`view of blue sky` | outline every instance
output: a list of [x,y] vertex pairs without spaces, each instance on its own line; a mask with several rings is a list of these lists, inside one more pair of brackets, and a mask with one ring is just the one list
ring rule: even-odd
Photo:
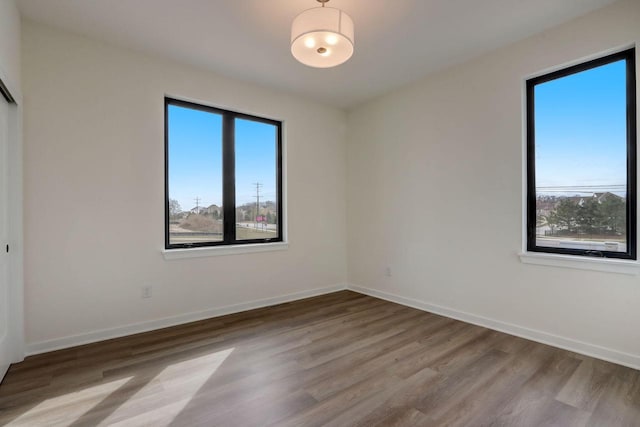
[[537,85],[535,89],[535,138],[536,185],[538,194],[563,195],[583,194],[591,192],[610,191],[620,195],[626,195],[626,125],[626,61],[618,61],[613,63]]
[[[192,109],[174,105],[169,105],[169,197],[178,201],[183,210],[188,210],[196,206],[196,196],[200,199],[199,206],[222,205],[222,115]],[[235,123],[236,173],[236,205],[255,202],[256,190],[255,183],[260,182],[260,201],[276,200],[276,154],[277,128],[273,125],[247,120],[237,119]]]

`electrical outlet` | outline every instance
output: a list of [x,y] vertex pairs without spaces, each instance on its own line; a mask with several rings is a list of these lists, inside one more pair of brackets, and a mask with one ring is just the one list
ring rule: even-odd
[[143,287],[142,288],[142,298],[144,299],[153,297],[152,296],[152,286],[145,286]]
[[384,273],[386,277],[390,277],[392,276],[392,272],[391,267],[387,266],[385,269],[385,273]]

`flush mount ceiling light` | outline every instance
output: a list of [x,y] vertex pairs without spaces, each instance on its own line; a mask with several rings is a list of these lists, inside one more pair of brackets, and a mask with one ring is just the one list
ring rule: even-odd
[[354,49],[354,25],[351,17],[339,9],[324,6],[330,0],[317,0],[323,6],[304,11],[295,18],[292,24],[291,37],[291,52],[298,61],[309,66],[319,68],[327,68],[336,66],[345,62],[352,56]]

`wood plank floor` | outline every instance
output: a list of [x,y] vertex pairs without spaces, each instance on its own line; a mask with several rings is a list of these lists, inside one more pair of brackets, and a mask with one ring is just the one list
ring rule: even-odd
[[27,358],[23,363],[12,366],[0,389],[0,425],[19,426],[321,426],[640,426],[640,372],[580,355],[348,291],[323,296]]

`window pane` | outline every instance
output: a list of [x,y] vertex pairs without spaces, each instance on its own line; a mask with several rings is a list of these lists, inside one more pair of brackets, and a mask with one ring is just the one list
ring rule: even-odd
[[278,225],[278,212],[277,187],[277,126],[270,124],[254,121],[241,119],[235,119],[235,155],[236,163],[235,167],[236,179],[235,183],[236,193],[236,240],[264,239],[277,238],[279,234]]
[[534,89],[535,112],[536,247],[544,247],[617,252],[626,252],[627,196],[627,114],[626,61],[620,60],[615,62],[536,85]]
[[168,105],[168,154],[169,240],[169,244],[187,244],[223,241],[222,182],[222,115],[174,105]]

